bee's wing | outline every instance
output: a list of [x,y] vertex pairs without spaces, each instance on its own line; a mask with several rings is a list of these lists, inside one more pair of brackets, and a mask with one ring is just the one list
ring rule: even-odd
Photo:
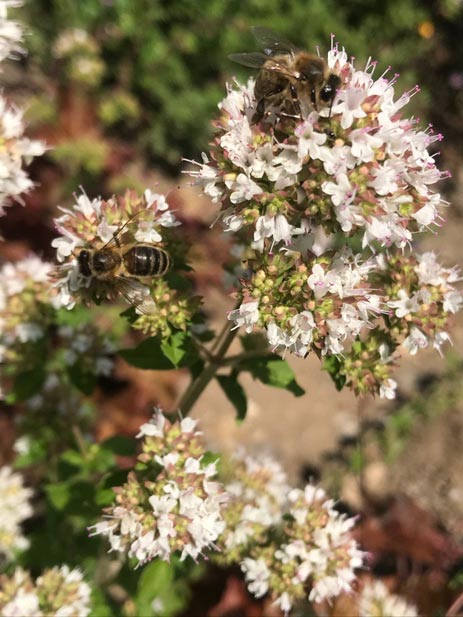
[[155,314],[156,306],[155,302],[151,296],[146,296],[144,300],[139,304],[136,305],[136,312],[140,314],[144,315]]
[[262,48],[265,56],[270,57],[279,54],[286,54],[293,55],[298,52],[298,48],[288,41],[272,30],[264,27],[252,27],[251,29],[255,38]]
[[249,53],[235,53],[228,56],[230,60],[247,67],[256,68],[260,68],[270,59],[266,55],[260,52],[253,52]]
[[155,306],[154,301],[147,291],[146,286],[142,285],[138,280],[124,277],[122,276],[118,276],[115,282],[114,286],[116,289],[124,298],[128,303],[135,307],[138,312],[142,314],[148,314],[152,313]]
[[252,53],[241,53],[228,55],[230,59],[242,65],[253,68],[262,68],[265,63],[265,70],[274,71],[289,77],[299,78],[299,74],[291,70],[287,65],[274,60],[271,58],[259,52]]

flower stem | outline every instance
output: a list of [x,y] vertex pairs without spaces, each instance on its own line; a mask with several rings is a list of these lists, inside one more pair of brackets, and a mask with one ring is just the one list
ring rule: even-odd
[[224,363],[224,358],[231,344],[238,332],[238,328],[230,329],[231,324],[227,321],[222,330],[218,336],[213,347],[214,352],[206,363],[203,369],[196,379],[193,380],[183,395],[178,405],[178,409],[182,416],[186,416],[190,411],[208,384],[213,378],[218,370]]

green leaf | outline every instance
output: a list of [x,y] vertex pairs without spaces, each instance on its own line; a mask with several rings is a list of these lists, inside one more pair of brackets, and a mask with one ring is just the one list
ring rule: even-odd
[[150,370],[171,370],[177,368],[164,353],[161,346],[162,343],[159,337],[152,337],[143,341],[136,347],[132,349],[123,349],[118,352],[123,359],[131,365],[141,369]]
[[120,435],[115,435],[107,439],[100,444],[101,448],[108,450],[115,455],[120,456],[134,456],[136,453],[136,443],[135,439],[128,437]]
[[6,401],[11,404],[29,399],[34,395],[40,391],[46,378],[46,373],[45,368],[41,366],[18,374],[15,377],[12,389],[6,398]]
[[66,507],[70,500],[71,496],[71,485],[67,482],[56,482],[45,487],[45,491],[47,495],[50,502],[56,510],[61,511]]
[[242,421],[246,417],[247,407],[247,398],[244,390],[239,382],[238,382],[236,373],[228,376],[222,375],[218,375],[216,378],[228,399],[233,405],[235,407],[237,414],[237,420]]
[[76,475],[83,473],[86,465],[86,462],[82,456],[77,452],[69,450],[59,457],[57,467],[57,471],[60,481],[66,481],[71,480],[76,477]]
[[107,602],[104,594],[102,590],[94,587],[92,590],[91,599],[91,613],[92,617],[112,617],[115,613]]
[[346,376],[340,373],[341,366],[341,362],[339,358],[335,356],[330,356],[324,358],[322,365],[322,369],[328,372],[338,391],[342,390],[346,383]]
[[186,366],[185,362],[187,355],[191,350],[191,338],[187,332],[179,331],[173,334],[169,339],[163,341],[161,345],[162,350],[167,358],[170,360],[175,367]]
[[43,461],[45,461],[48,455],[47,449],[45,443],[39,439],[29,440],[27,453],[17,455],[14,461],[15,468],[19,469],[36,465]]
[[96,375],[90,372],[83,371],[81,366],[79,364],[75,364],[67,367],[67,372],[71,381],[73,385],[86,395],[90,395],[93,391],[96,385],[97,381]]
[[59,325],[76,327],[88,322],[91,320],[91,316],[89,310],[81,306],[76,306],[71,310],[62,308],[57,310],[55,319],[57,324]]
[[127,480],[128,473],[127,469],[118,469],[105,476],[101,483],[101,485],[104,489],[122,486]]
[[276,387],[285,389],[291,392],[296,396],[302,396],[305,392],[296,381],[294,373],[292,369],[286,361],[275,355],[272,354],[265,357],[246,361],[242,366],[241,370],[248,370],[254,378],[259,379],[262,383]]
[[114,491],[110,488],[102,488],[97,491],[95,497],[95,504],[100,507],[105,507],[111,505],[114,501],[115,495]]
[[84,459],[81,453],[75,450],[66,450],[60,455],[60,460],[72,466],[77,468],[82,467],[85,463]]
[[139,579],[137,596],[139,600],[148,597],[154,597],[170,586],[174,579],[174,570],[172,566],[165,562],[156,560],[148,564],[143,570]]
[[[185,606],[186,592],[185,586],[179,581],[175,581],[175,572],[174,565],[156,560],[148,564],[144,569],[139,579],[137,591],[135,599],[139,615],[152,615],[166,617],[176,614]],[[153,600],[157,605],[159,610],[153,609]]]
[[129,324],[131,324],[135,322],[140,316],[136,311],[135,307],[130,307],[120,313],[120,317],[126,319]]
[[75,480],[71,485],[70,498],[66,508],[66,513],[68,514],[78,515],[87,518],[97,510],[95,500],[95,485],[89,480]]

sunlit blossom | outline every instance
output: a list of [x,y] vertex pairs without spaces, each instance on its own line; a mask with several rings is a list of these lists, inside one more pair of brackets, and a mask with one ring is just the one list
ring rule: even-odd
[[384,583],[379,580],[375,580],[365,585],[362,590],[359,599],[359,617],[418,617],[418,612],[415,606],[409,603],[403,598],[397,595],[390,593]]
[[217,537],[224,531],[225,525],[222,515],[222,508],[228,497],[221,484],[213,479],[217,473],[216,462],[205,464],[203,460],[205,451],[201,441],[201,433],[196,430],[196,422],[189,418],[171,424],[160,411],[156,411],[151,421],[141,426],[138,437],[143,439],[139,460],[146,468],[147,472],[139,474],[134,470],[129,474],[126,484],[115,489],[116,499],[114,506],[105,510],[105,518],[90,528],[91,535],[101,534],[108,537],[111,550],[126,551],[140,563],[156,558],[169,562],[174,552],[179,554],[181,561],[191,556],[196,562],[208,548],[214,550]]
[[21,527],[21,523],[32,515],[33,511],[30,501],[32,496],[32,490],[24,486],[23,479],[19,473],[15,473],[9,466],[0,467],[0,555],[5,559],[11,559],[17,551],[24,550],[29,544],[22,532]]
[[82,572],[76,568],[72,569],[66,565],[45,570],[34,582],[29,573],[20,568],[16,569],[11,576],[4,575],[0,576],[0,607],[1,615],[5,617],[42,617],[46,615],[55,615],[59,617],[87,617],[90,613],[90,587],[84,580]]

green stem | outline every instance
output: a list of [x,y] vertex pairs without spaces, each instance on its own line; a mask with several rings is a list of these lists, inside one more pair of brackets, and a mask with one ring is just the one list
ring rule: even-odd
[[224,366],[232,366],[240,362],[252,359],[268,358],[272,352],[268,349],[261,350],[255,350],[249,351],[234,355],[228,357],[223,359],[221,365]]
[[77,424],[73,424],[71,428],[74,437],[79,450],[81,454],[83,459],[87,459],[87,445],[84,437],[79,426]]
[[225,355],[238,332],[238,328],[230,330],[231,324],[227,322],[218,337],[214,346],[215,352],[206,363],[202,371],[195,380],[193,380],[183,395],[178,406],[179,411],[184,417],[188,414],[208,384],[214,377],[217,371],[224,363],[224,359]]

